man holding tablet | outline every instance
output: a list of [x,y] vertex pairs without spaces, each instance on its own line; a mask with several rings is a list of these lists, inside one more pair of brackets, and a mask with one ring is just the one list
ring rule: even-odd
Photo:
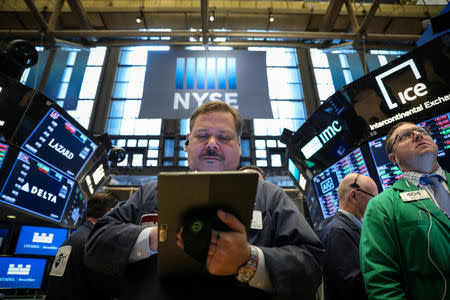
[[[242,299],[249,297],[261,297],[257,299],[269,299],[274,296],[285,298],[304,296],[302,299],[314,299],[316,291],[321,282],[322,257],[324,252],[323,246],[303,216],[282,189],[263,180],[259,179],[251,229],[248,236],[244,225],[234,216],[221,210],[216,211],[218,217],[231,231],[212,231],[209,250],[205,266],[211,276],[197,280],[188,274],[183,279],[155,284],[158,280],[154,273],[157,258],[158,240],[156,227],[139,227],[141,215],[157,212],[157,182],[152,182],[144,185],[125,203],[120,204],[110,213],[98,221],[93,230],[86,248],[86,261],[93,268],[106,272],[125,272],[129,280],[140,281],[142,276],[133,277],[132,270],[140,271],[152,269],[153,273],[147,272],[147,280],[142,280],[143,284],[154,287],[145,295],[149,297],[171,299],[207,296]],[[242,130],[242,121],[238,112],[226,103],[220,101],[206,102],[192,113],[190,120],[190,133],[184,146],[188,154],[189,170],[194,171],[235,171],[238,166],[241,153],[240,135]],[[136,292],[131,290],[122,291],[123,298],[139,298]],[[179,233],[178,245],[183,248],[183,242]],[[141,289],[135,283],[133,289]]]

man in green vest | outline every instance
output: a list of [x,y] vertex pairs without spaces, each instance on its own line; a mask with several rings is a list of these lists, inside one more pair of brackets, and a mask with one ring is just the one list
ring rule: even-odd
[[429,130],[408,122],[401,122],[392,127],[386,138],[386,148],[390,161],[396,163],[403,173],[403,178],[388,189],[370,201],[365,214],[360,245],[361,268],[365,282],[366,292],[369,299],[449,299],[450,271],[450,207],[449,190],[450,174],[442,169],[437,161],[438,147],[430,135]]

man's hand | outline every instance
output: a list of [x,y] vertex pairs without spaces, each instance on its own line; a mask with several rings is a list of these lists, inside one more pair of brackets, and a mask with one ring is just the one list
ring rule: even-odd
[[157,251],[158,249],[158,228],[157,223],[152,229],[150,232],[150,240],[149,238],[150,245],[150,249],[153,251]]
[[237,274],[239,267],[248,261],[250,254],[250,247],[247,241],[246,231],[244,225],[234,216],[221,210],[218,210],[217,214],[220,220],[228,226],[232,230],[229,232],[220,232],[212,229],[209,249],[206,266],[210,274],[223,276]]

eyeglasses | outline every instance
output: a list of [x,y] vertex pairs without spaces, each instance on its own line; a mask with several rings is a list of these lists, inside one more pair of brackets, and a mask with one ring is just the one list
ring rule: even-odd
[[400,142],[406,141],[405,140],[413,137],[413,133],[414,131],[422,135],[430,135],[430,127],[426,126],[427,127],[421,127],[409,129],[404,130],[398,133],[395,137],[391,147],[389,153],[391,153],[395,144],[397,140]]
[[355,188],[357,192],[358,191],[361,192],[372,197],[372,198],[376,196],[372,194],[361,189],[359,185],[358,183],[357,185],[357,180],[360,175],[358,172],[357,177],[356,175],[354,182],[349,186]]

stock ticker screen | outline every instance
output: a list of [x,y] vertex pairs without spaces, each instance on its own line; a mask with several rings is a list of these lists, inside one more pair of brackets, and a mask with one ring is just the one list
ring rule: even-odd
[[322,172],[313,178],[314,183],[320,205],[321,206],[324,219],[328,218],[334,215],[339,208],[339,203],[337,189],[340,182],[348,173],[358,173],[370,176],[360,148],[357,148],[349,154]]
[[371,152],[378,176],[383,190],[385,190],[390,187],[398,180],[402,178],[402,173],[400,169],[394,163],[389,160],[385,148],[386,136],[369,142],[369,148]]
[[0,169],[2,165],[9,147],[8,145],[0,142]]
[[38,125],[25,141],[22,146],[23,149],[39,157],[50,164],[50,165],[74,179],[76,178],[86,163],[98,147],[96,144],[53,108],[52,107]]
[[450,171],[450,113],[444,114],[417,124],[418,126],[422,127],[426,126],[430,127],[431,131],[431,137],[433,138],[439,149],[438,158],[439,163],[442,168],[447,171]]
[[75,182],[63,174],[55,170],[26,153],[20,151],[16,158],[12,168],[0,193],[0,201],[18,208],[35,213],[46,218],[60,222],[68,200],[72,192]]

